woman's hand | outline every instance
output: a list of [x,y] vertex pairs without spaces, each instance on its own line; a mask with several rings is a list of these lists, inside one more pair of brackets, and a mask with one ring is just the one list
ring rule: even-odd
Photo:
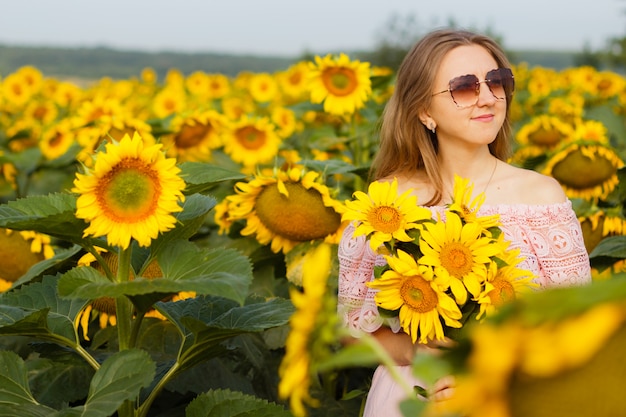
[[429,393],[429,399],[436,402],[448,400],[452,397],[456,383],[454,376],[446,376],[436,381]]

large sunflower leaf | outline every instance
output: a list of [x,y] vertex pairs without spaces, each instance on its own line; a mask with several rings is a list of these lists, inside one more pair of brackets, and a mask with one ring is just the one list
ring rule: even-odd
[[228,390],[211,390],[198,396],[187,406],[185,416],[190,417],[290,417],[293,415],[282,406],[272,403],[260,398],[242,393]]
[[61,265],[79,252],[82,248],[78,245],[73,245],[71,248],[58,250],[52,258],[41,261],[32,266],[28,271],[13,284],[13,287],[18,287],[27,283],[46,272]]
[[611,266],[618,260],[626,258],[626,236],[609,236],[602,239],[589,255],[592,266],[602,270]]
[[158,257],[162,250],[175,240],[186,240],[192,237],[202,225],[208,212],[215,206],[216,200],[212,197],[204,196],[200,194],[195,194],[187,197],[184,203],[182,212],[174,214],[177,220],[177,224],[175,228],[167,232],[162,234],[155,240],[151,243],[151,256]]
[[82,233],[86,226],[84,221],[75,217],[76,199],[74,195],[62,193],[31,196],[8,202],[7,204],[0,206],[0,227],[18,230],[30,230],[56,237],[75,243],[82,242]]
[[79,298],[69,300],[60,298],[57,292],[58,277],[46,276],[39,282],[35,282],[12,291],[0,295],[0,334],[17,334],[30,335],[46,339],[68,346],[75,346],[79,343],[73,324],[76,317],[82,308],[87,304],[87,300]]
[[[83,298],[107,296],[111,297],[148,295],[148,301],[155,302],[163,298],[163,294],[169,294],[185,291],[193,291],[200,295],[209,294],[223,297],[243,303],[252,279],[252,268],[249,259],[236,250],[223,248],[207,249],[186,241],[177,241],[164,248],[157,260],[163,273],[163,278],[149,279],[138,277],[131,281],[120,283],[110,282],[93,268],[87,267],[78,267],[69,271],[62,276],[59,283],[59,292],[62,296]],[[139,303],[146,304],[146,299]]]
[[37,403],[30,390],[28,383],[28,371],[22,358],[14,352],[6,351],[0,351],[0,388],[0,404],[13,404],[17,405],[28,404],[35,404]]
[[136,349],[131,349],[116,353],[106,359],[92,379],[87,400],[84,406],[77,408],[90,411],[89,415],[106,417],[112,415],[124,401],[138,397],[141,389],[149,385],[154,378],[156,366],[146,351]]
[[50,407],[58,409],[69,403],[74,403],[87,397],[89,385],[95,371],[84,359],[70,349],[51,343],[38,343],[33,346],[38,355],[30,357],[26,363],[29,374],[29,382],[32,393],[39,402]]
[[134,349],[118,352],[106,359],[91,381],[88,397],[84,405],[59,411],[48,416],[55,417],[107,417],[112,416],[124,401],[138,398],[141,388],[148,386],[154,377],[155,373],[155,365],[147,353],[141,350]]
[[256,299],[241,307],[231,300],[209,296],[203,296],[175,302],[157,303],[155,308],[177,326],[184,339],[179,361],[180,370],[186,369],[208,358],[213,353],[220,352],[219,345],[222,341],[240,334],[258,332],[287,324],[294,310],[291,300],[275,298],[268,301]]
[[204,193],[215,187],[216,184],[225,181],[245,179],[246,176],[240,172],[228,170],[218,166],[199,162],[185,162],[180,165],[181,171],[181,175],[187,184],[187,188],[186,192],[191,193]]

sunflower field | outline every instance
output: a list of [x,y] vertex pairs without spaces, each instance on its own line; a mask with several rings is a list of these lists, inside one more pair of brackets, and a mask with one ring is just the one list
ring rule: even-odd
[[[346,201],[367,188],[369,166],[377,147],[377,123],[394,87],[394,71],[337,54],[301,61],[275,73],[243,72],[234,77],[200,71],[184,74],[173,68],[161,81],[149,67],[132,79],[105,78],[83,85],[47,76],[31,66],[0,77],[0,414],[27,416],[140,417],[155,416],[359,416],[375,364],[389,360],[373,340],[344,347],[336,312],[337,244],[345,225]],[[626,335],[626,262],[626,169],[626,79],[623,74],[586,67],[557,70],[515,65],[516,90],[511,108],[515,140],[512,163],[555,177],[573,202],[592,262],[594,282],[589,289],[547,290],[471,334],[468,341],[475,348],[457,351],[454,362],[467,361],[472,389],[459,391],[472,408],[469,415],[522,416],[539,409],[554,417],[556,411],[543,407],[541,392],[569,399],[576,392],[572,410],[588,416],[620,415],[624,408],[583,409],[594,401],[588,393],[589,384],[606,387],[604,371],[625,360],[619,345]],[[452,361],[415,359],[415,368],[432,376],[448,370]],[[416,400],[406,402],[405,416],[435,412]],[[626,382],[622,364],[609,384],[620,388]],[[619,393],[604,389],[601,401],[606,405],[619,400]],[[554,361],[536,359],[538,350]],[[593,341],[577,348],[580,339]],[[505,358],[496,365],[490,358]]]

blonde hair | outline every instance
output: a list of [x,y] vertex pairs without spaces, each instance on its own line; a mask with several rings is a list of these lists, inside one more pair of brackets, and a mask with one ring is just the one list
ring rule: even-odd
[[[416,43],[406,56],[398,69],[394,92],[383,112],[380,127],[380,146],[372,165],[370,174],[374,180],[406,173],[423,168],[435,189],[435,195],[426,205],[435,204],[441,200],[443,185],[437,162],[438,144],[437,136],[425,127],[417,115],[431,105],[433,86],[437,72],[445,55],[451,50],[459,46],[475,44],[483,47],[493,56],[499,67],[510,67],[510,63],[501,47],[489,37],[464,30],[441,29],[431,32]],[[510,152],[509,138],[511,131],[509,112],[512,92],[507,95],[507,106],[505,120],[494,141],[488,145],[491,152],[497,159],[506,160]]]

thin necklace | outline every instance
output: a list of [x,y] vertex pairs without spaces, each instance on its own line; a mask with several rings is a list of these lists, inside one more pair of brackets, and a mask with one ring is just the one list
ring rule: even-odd
[[495,158],[495,160],[494,167],[487,183],[482,192],[484,194],[489,186],[492,179],[493,179],[498,163],[498,158]]

